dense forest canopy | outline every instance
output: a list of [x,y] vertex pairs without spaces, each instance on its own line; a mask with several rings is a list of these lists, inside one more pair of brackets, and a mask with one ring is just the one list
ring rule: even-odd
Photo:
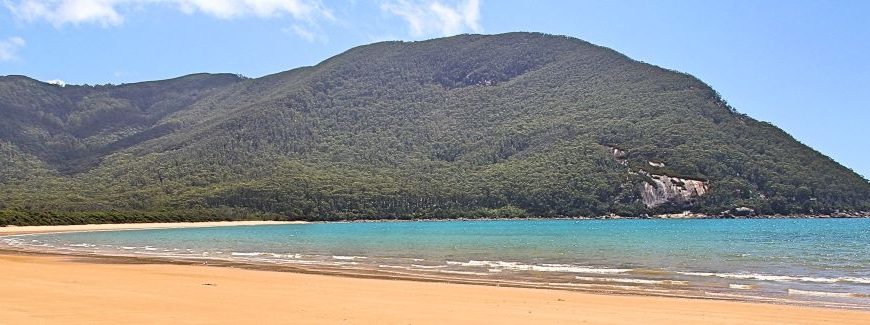
[[511,33],[498,35],[464,35],[418,42],[384,42],[358,47],[316,65],[249,80],[233,74],[196,74],[168,80],[112,86],[52,85],[21,76],[0,77],[0,224],[41,224],[266,218],[324,220],[363,218],[471,217],[645,215],[685,211],[718,215],[739,208],[759,214],[821,214],[870,210],[870,182],[775,127],[736,112],[710,87],[694,77],[630,59],[620,53],[573,38],[532,33]]

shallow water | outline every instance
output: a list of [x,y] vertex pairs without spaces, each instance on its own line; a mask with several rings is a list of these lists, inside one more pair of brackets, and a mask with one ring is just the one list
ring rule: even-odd
[[482,281],[586,290],[707,297],[807,304],[870,309],[870,219],[791,219],[697,220],[533,220],[352,223],[328,223],[98,232],[19,236],[0,238],[0,242],[20,248],[76,253],[85,252],[112,255],[154,256],[177,259],[217,259],[248,263],[302,266],[324,266],[354,270],[365,270],[435,278],[458,278]]

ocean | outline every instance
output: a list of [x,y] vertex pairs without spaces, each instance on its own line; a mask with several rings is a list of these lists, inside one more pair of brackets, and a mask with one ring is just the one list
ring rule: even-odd
[[71,254],[94,254],[120,256],[145,256],[170,260],[226,262],[389,276],[498,285],[551,288],[601,292],[693,297],[800,304],[870,310],[870,219],[691,219],[687,220],[508,220],[328,223],[67,233],[0,237],[0,244],[19,249]]

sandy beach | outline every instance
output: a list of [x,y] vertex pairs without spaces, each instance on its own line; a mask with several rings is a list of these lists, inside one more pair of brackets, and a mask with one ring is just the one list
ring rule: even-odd
[[339,323],[370,324],[443,324],[447,323],[556,324],[863,324],[870,323],[870,312],[708,300],[591,294],[565,291],[357,278],[190,265],[115,263],[111,259],[40,255],[6,252],[0,254],[0,324],[117,324],[121,323],[226,324],[258,323],[263,324],[316,324]]
[[205,227],[217,227],[234,226],[257,225],[286,224],[301,224],[307,222],[299,221],[227,221],[223,222],[192,222],[170,223],[150,223],[128,224],[98,224],[76,225],[52,226],[14,226],[0,227],[0,236],[24,234],[49,233],[92,231],[104,231],[125,230],[148,229],[190,228]]
[[[568,291],[399,280],[391,280],[194,265],[165,264],[154,260],[129,258],[69,256],[0,251],[0,323],[5,324],[115,324],[119,323],[228,324],[252,323],[275,324],[322,324],[343,323],[366,324],[442,324],[446,323],[551,324],[793,324],[870,324],[870,312],[849,310],[698,299],[597,294]],[[0,235],[76,231],[88,231],[273,224],[277,222],[216,222],[212,223],[98,225],[0,228]]]

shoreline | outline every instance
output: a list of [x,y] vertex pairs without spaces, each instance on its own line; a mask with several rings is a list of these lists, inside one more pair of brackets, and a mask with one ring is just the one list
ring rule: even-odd
[[[591,292],[421,281],[417,279],[389,279],[354,276],[252,269],[229,265],[218,267],[157,261],[151,259],[71,256],[0,250],[0,262],[5,266],[0,278],[5,294],[0,296],[0,312],[11,323],[45,322],[58,323],[178,322],[203,323],[271,322],[318,323],[348,322],[355,323],[479,323],[483,322],[512,323],[591,323],[658,324],[681,323],[809,324],[826,321],[844,324],[861,324],[870,321],[870,312],[864,311],[723,300],[612,294]],[[94,308],[95,300],[109,305]]]
[[154,256],[126,255],[114,255],[79,252],[63,252],[0,248],[0,261],[5,256],[16,256],[64,259],[75,263],[121,265],[169,265],[199,267],[224,268],[265,272],[376,280],[450,284],[472,286],[510,288],[533,290],[544,290],[579,293],[593,295],[697,300],[793,307],[866,312],[870,317],[870,309],[835,303],[812,303],[797,300],[752,296],[712,295],[696,295],[674,292],[667,292],[652,290],[636,290],[605,288],[561,286],[546,282],[531,282],[519,280],[497,280],[444,275],[427,275],[416,273],[388,271],[384,270],[357,268],[350,269],[327,265],[307,264],[295,265],[262,263],[215,258],[174,258]]
[[[314,263],[288,264],[215,257],[182,257],[91,252],[70,250],[62,251],[37,248],[27,248],[6,246],[0,248],[0,256],[29,256],[49,258],[60,258],[84,263],[128,265],[142,264],[157,265],[199,266],[250,270],[280,273],[301,274],[392,281],[409,281],[413,282],[457,284],[475,286],[517,288],[533,290],[549,290],[597,295],[666,298],[730,302],[783,306],[862,311],[870,313],[870,309],[848,304],[746,295],[734,295],[702,291],[693,293],[682,289],[666,290],[638,287],[623,286],[611,283],[601,284],[581,284],[577,285],[543,281],[503,278],[490,279],[456,274],[427,274],[410,271],[361,267],[346,268],[341,266]],[[58,233],[54,232],[30,233],[8,236],[18,236]],[[196,224],[183,226],[196,228],[212,226]],[[149,227],[141,227],[137,229],[165,229],[156,227],[160,224]],[[258,225],[275,223],[246,223],[242,225]],[[92,230],[93,231],[114,231],[120,229]],[[239,224],[222,224],[216,226],[230,226]],[[129,228],[123,230],[135,230]]]
[[79,232],[114,231],[158,229],[197,228],[241,226],[273,225],[290,224],[305,224],[310,223],[303,221],[218,221],[214,222],[199,222],[157,223],[129,223],[107,224],[64,225],[36,226],[12,226],[0,227],[0,237],[5,236],[32,234],[39,234]]
[[[331,265],[317,264],[277,264],[229,258],[211,257],[182,257],[75,251],[63,251],[35,248],[19,248],[8,246],[0,248],[0,256],[35,256],[39,257],[73,259],[87,263],[110,264],[142,264],[222,267],[282,273],[304,274],[393,281],[397,280],[428,283],[442,283],[496,287],[507,287],[537,290],[551,290],[599,295],[629,296],[739,302],[758,304],[843,310],[869,310],[845,304],[832,303],[824,304],[797,300],[756,296],[734,296],[713,293],[695,294],[674,291],[613,289],[587,285],[573,287],[566,284],[531,281],[525,281],[521,279],[488,279],[469,277],[458,275],[437,275],[373,268],[345,268]],[[195,228],[295,224],[311,224],[303,221],[236,221],[231,222],[155,223],[129,224],[102,224],[63,226],[10,227],[0,228],[0,237],[58,233],[114,231],[156,229]],[[471,219],[466,221],[489,220],[507,220],[505,219]],[[510,220],[552,220],[527,218]],[[383,220],[377,222],[401,222],[401,220]],[[433,222],[449,220],[414,220]]]
[[748,220],[771,219],[870,219],[870,212],[841,213],[837,214],[806,214],[784,215],[749,215],[745,216],[723,215],[709,215],[685,211],[681,213],[664,214],[637,216],[624,216],[612,214],[590,217],[586,216],[524,217],[457,217],[435,218],[424,217],[418,218],[359,218],[328,220],[291,220],[285,221],[265,220],[231,221],[179,222],[149,223],[106,223],[71,225],[48,225],[30,226],[8,225],[0,226],[0,236],[28,233],[103,231],[138,230],[149,229],[184,228],[284,224],[340,223],[395,222],[436,222],[459,221],[519,221],[526,220],[535,221],[558,220],[676,220],[684,219],[699,220]]
[[678,213],[676,214],[665,214],[641,217],[613,215],[608,215],[592,217],[579,216],[575,217],[484,217],[477,218],[469,217],[443,218],[427,218],[405,219],[396,218],[366,219],[333,220],[325,221],[302,221],[310,223],[352,223],[357,222],[361,223],[372,222],[435,222],[458,221],[520,221],[575,220],[579,221],[584,220],[678,220],[682,219],[697,220],[743,220],[816,219],[870,219],[870,213],[839,215],[829,215],[825,214],[813,215],[773,215],[739,216],[708,215],[689,213]]

